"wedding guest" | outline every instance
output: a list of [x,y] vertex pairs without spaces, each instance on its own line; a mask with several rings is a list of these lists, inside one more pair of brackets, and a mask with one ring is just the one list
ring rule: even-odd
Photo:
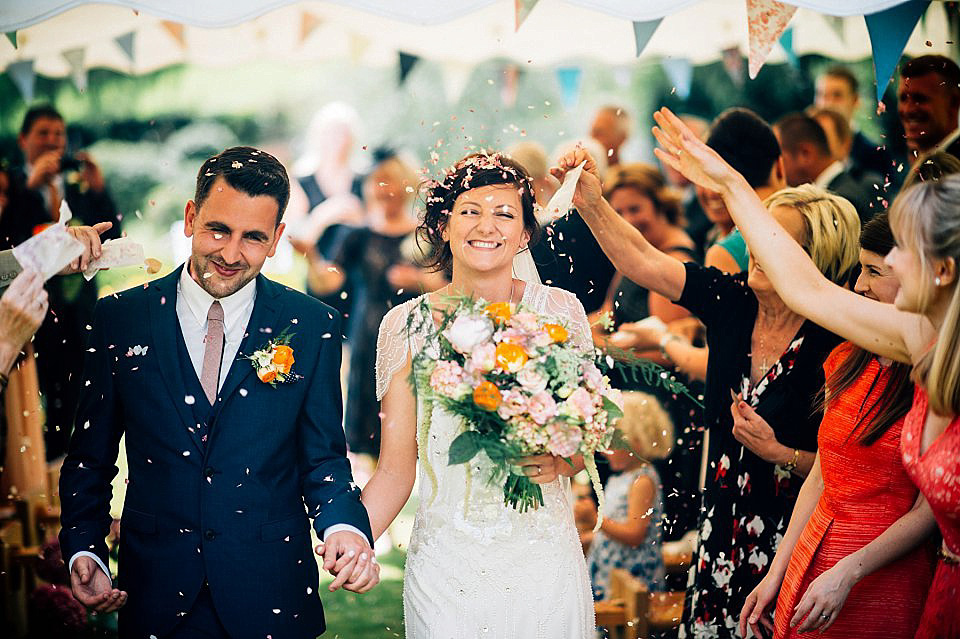
[[[549,159],[546,150],[538,143],[529,141],[516,144],[508,150],[508,154],[525,168],[532,179],[537,206],[541,208],[545,207],[559,186],[555,179],[548,172]],[[543,223],[548,223],[548,220],[539,220]]]
[[351,314],[346,323],[346,335],[351,344],[345,414],[345,429],[350,452],[377,457],[380,449],[380,419],[373,387],[369,382],[375,376],[376,337],[382,317],[394,306],[412,298],[426,290],[433,290],[443,285],[443,279],[416,266],[402,254],[402,246],[418,225],[412,211],[413,190],[416,184],[416,175],[398,155],[382,160],[364,182],[364,199],[370,225],[352,229],[344,238],[336,255],[329,262],[316,252],[312,253],[308,279],[311,289],[320,293],[338,290],[347,278],[355,282]]
[[590,128],[590,137],[598,143],[604,150],[605,161],[609,167],[614,167],[622,162],[620,151],[630,134],[631,124],[629,115],[622,107],[615,105],[606,105],[597,110]]
[[[568,170],[586,160],[573,202],[615,265],[628,278],[687,308],[706,324],[709,359],[704,401],[706,426],[709,430],[708,465],[698,546],[681,636],[732,637],[738,614],[758,575],[766,571],[788,522],[802,479],[813,467],[820,414],[812,410],[812,398],[823,383],[822,364],[839,339],[789,309],[778,296],[766,276],[752,259],[748,271],[734,276],[690,262],[684,263],[655,249],[643,235],[620,217],[602,196],[600,182],[588,154],[581,151],[565,156],[554,173],[559,179]],[[789,240],[814,256],[820,273],[841,282],[856,260],[855,238],[859,235],[859,220],[851,204],[814,187],[781,190],[766,200],[769,213],[788,227]],[[730,409],[731,388],[770,424],[766,429],[734,422]]]
[[960,128],[957,123],[960,112],[960,66],[953,60],[943,55],[925,55],[912,59],[900,68],[900,83],[897,95],[898,101],[898,114],[904,130],[911,161],[921,154],[937,150],[941,150],[960,158]]
[[[650,591],[664,590],[665,571],[661,548],[663,503],[660,478],[650,460],[661,459],[669,454],[672,446],[674,429],[671,420],[655,397],[645,393],[633,391],[624,393],[624,415],[618,425],[635,453],[621,449],[604,453],[613,471],[605,486],[604,517],[599,531],[593,535],[587,559],[595,601],[610,597],[610,576],[614,569],[624,569],[647,584]],[[594,510],[590,530],[596,524],[596,515]]]
[[[694,244],[683,228],[684,223],[678,194],[669,187],[655,166],[640,163],[616,166],[609,170],[604,180],[604,195],[618,214],[639,231],[659,250],[684,262],[696,259]],[[654,316],[666,323],[690,315],[687,310],[674,304],[660,295],[637,284],[617,273],[611,281],[603,306],[594,315],[592,322],[604,313],[611,313],[614,327]],[[594,324],[595,340],[602,344],[609,338],[616,347],[627,349],[633,347],[630,342],[619,337],[630,333],[616,334],[612,337],[598,322]],[[657,351],[642,354],[661,362]]]
[[859,83],[855,75],[846,67],[838,65],[829,68],[816,78],[814,106],[820,109],[830,109],[842,115],[853,134],[849,154],[849,168],[895,178],[896,174],[893,158],[885,144],[880,146],[855,127],[855,117],[860,107]]
[[[893,307],[855,294],[822,278],[808,255],[785,240],[783,227],[764,213],[764,207],[745,185],[742,178],[709,149],[704,147],[671,112],[664,110],[655,115],[659,127],[654,131],[662,147],[655,154],[693,179],[720,190],[744,232],[754,256],[789,307],[865,349],[898,362],[912,364],[916,389],[912,406],[905,419],[901,439],[902,460],[907,473],[929,503],[943,538],[940,560],[918,626],[916,639],[960,636],[960,608],[956,604],[960,591],[960,488],[955,480],[960,474],[960,290],[957,265],[960,260],[960,175],[951,175],[939,181],[918,183],[903,191],[892,203],[889,216],[896,244],[885,259],[901,284]],[[829,623],[839,612],[828,597],[812,596],[802,601],[789,623],[800,623],[799,631],[818,629]],[[857,568],[866,575],[878,566],[867,556]]]
[[[928,503],[921,497],[903,467],[900,452],[901,431],[914,394],[909,365],[872,354],[846,341],[831,353],[824,365],[824,418],[819,431],[817,460],[802,487],[789,526],[766,575],[748,597],[738,621],[741,634],[746,637],[748,624],[759,637],[761,624],[780,638],[798,636],[798,628],[788,626],[794,612],[804,599],[823,595],[838,612],[822,629],[822,637],[857,637],[863,639],[910,636],[917,626],[933,572],[932,554],[921,543],[934,531],[936,525]],[[854,288],[859,295],[893,305],[900,284],[884,259],[895,244],[886,213],[880,213],[862,228],[860,247],[861,271]],[[735,419],[759,419],[747,408],[734,407]],[[876,569],[868,575],[859,568],[867,556]],[[889,543],[897,535],[899,546]],[[772,623],[769,614],[775,605]]]
[[787,183],[792,187],[809,183],[838,194],[848,200],[855,206],[862,223],[866,222],[877,212],[883,208],[883,177],[874,173],[855,173],[846,169],[841,161],[834,158],[824,130],[815,118],[799,113],[785,116],[775,123],[774,128],[781,146]]
[[[101,169],[88,152],[68,154],[66,124],[62,115],[49,104],[29,108],[23,119],[18,139],[24,160],[23,168],[12,171],[11,177],[25,197],[22,214],[42,209],[44,218],[37,223],[47,224],[59,220],[61,200],[66,200],[73,215],[72,223],[92,226],[106,221],[112,224],[103,239],[119,238],[121,234],[120,218]],[[79,378],[94,307],[98,297],[97,279],[86,281],[80,273],[50,281],[47,286],[50,296],[51,312],[38,332],[34,341],[41,391],[45,399],[46,426],[44,436],[49,461],[65,455],[80,392]]]
[[[750,110],[738,107],[729,109],[720,114],[713,122],[706,143],[742,173],[761,198],[766,198],[787,185],[778,142],[771,127],[761,118]],[[708,218],[714,223],[714,227],[707,235],[707,248],[704,265],[716,267],[727,273],[736,273],[746,270],[748,261],[746,246],[722,200],[718,193],[698,185],[696,190],[698,198]]]

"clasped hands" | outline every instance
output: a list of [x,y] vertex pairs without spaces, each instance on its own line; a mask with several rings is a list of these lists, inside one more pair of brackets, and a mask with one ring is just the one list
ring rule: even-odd
[[380,580],[380,566],[366,538],[351,531],[338,531],[327,536],[326,540],[315,547],[316,554],[323,558],[322,568],[335,577],[328,588],[331,593],[342,587],[346,590],[357,593],[365,593],[374,587]]
[[772,428],[763,417],[762,417],[737,394],[731,390],[732,403],[730,409],[733,420],[732,432],[736,440],[765,461],[776,464],[782,463],[791,456],[791,450],[778,441]]

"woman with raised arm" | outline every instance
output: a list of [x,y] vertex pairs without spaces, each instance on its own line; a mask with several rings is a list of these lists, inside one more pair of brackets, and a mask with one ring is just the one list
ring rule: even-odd
[[[913,365],[917,386],[912,407],[905,420],[901,441],[903,466],[929,503],[943,536],[941,555],[916,635],[917,639],[960,636],[960,516],[960,287],[957,280],[960,257],[960,176],[952,175],[937,182],[920,183],[904,190],[890,206],[890,222],[897,244],[884,259],[901,283],[894,308],[837,286],[820,276],[809,257],[789,242],[782,226],[764,212],[762,204],[733,170],[702,143],[667,109],[654,114],[659,126],[654,132],[661,146],[656,155],[692,180],[720,191],[755,257],[788,306],[876,355]],[[866,575],[889,557],[881,553],[862,559],[857,568]],[[827,601],[816,600],[807,614],[816,620],[830,614]],[[891,555],[903,549],[891,543]]]
[[[627,278],[687,308],[706,324],[709,358],[704,400],[705,425],[709,430],[708,463],[695,568],[681,636],[733,638],[744,599],[768,567],[789,520],[802,480],[813,466],[820,415],[812,410],[814,396],[823,384],[822,363],[840,340],[789,309],[779,298],[762,270],[752,261],[747,272],[735,275],[676,259],[658,250],[604,200],[592,158],[580,148],[562,158],[554,174],[561,179],[568,169],[586,162],[573,199],[576,207],[615,266]],[[855,262],[859,219],[852,205],[819,189],[784,189],[773,196],[778,218],[790,228],[790,241],[801,251],[810,251],[824,274],[841,281]],[[732,420],[731,398],[736,405],[742,401],[767,421]]]
[[[748,625],[761,637],[758,625],[775,628],[775,638],[794,637],[808,630],[819,629],[824,637],[870,639],[911,636],[916,629],[933,573],[932,553],[922,543],[936,527],[932,512],[904,470],[899,454],[903,420],[911,405],[914,389],[909,379],[911,366],[880,357],[847,342],[837,347],[825,363],[825,415],[819,431],[817,461],[802,487],[789,526],[767,573],[747,599],[738,624],[744,637]],[[855,284],[857,294],[892,305],[900,285],[883,259],[895,245],[886,213],[880,213],[864,225],[860,245],[861,271]],[[904,553],[867,576],[858,570],[863,558],[890,549],[892,539],[899,539]],[[796,624],[818,599],[828,602],[818,617],[807,617],[803,624]],[[773,623],[768,618],[774,607]]]
[[543,455],[523,458],[519,464],[531,481],[541,486],[544,506],[522,513],[504,502],[503,487],[475,479],[468,484],[468,476],[483,477],[494,469],[485,452],[470,460],[469,476],[466,464],[447,465],[451,443],[463,428],[460,418],[435,405],[428,416],[410,384],[411,358],[425,347],[438,311],[449,303],[450,296],[468,296],[496,303],[520,303],[535,312],[567,319],[572,342],[582,349],[593,350],[589,325],[581,303],[568,291],[512,278],[514,256],[538,236],[532,181],[520,165],[499,153],[468,155],[428,188],[420,231],[429,246],[428,263],[452,275],[448,287],[393,307],[383,318],[377,342],[376,393],[381,402],[382,433],[380,463],[361,494],[376,538],[387,528],[408,499],[418,470],[418,444],[425,457],[419,459],[420,499],[406,561],[403,593],[406,636],[412,639],[448,639],[452,637],[557,637],[587,639],[594,637],[594,611],[587,569],[574,521],[569,477],[578,470],[558,457]]

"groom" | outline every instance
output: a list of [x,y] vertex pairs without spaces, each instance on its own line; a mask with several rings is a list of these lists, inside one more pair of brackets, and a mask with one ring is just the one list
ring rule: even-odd
[[[285,168],[273,156],[250,147],[235,147],[207,160],[198,172],[195,197],[185,207],[185,234],[192,239],[192,253],[186,264],[162,279],[100,300],[96,309],[84,367],[81,399],[71,446],[61,473],[62,528],[60,539],[76,598],[96,612],[118,609],[120,637],[314,638],[324,630],[316,561],[311,549],[308,516],[324,542],[324,568],[338,573],[331,590],[341,585],[361,593],[377,583],[379,571],[370,548],[371,529],[345,455],[339,375],[341,349],[339,316],[329,307],[258,275],[266,258],[274,254],[284,226],[280,221],[290,195]],[[129,472],[121,526],[118,590],[110,584],[105,538],[111,523],[109,505],[120,436],[125,434]],[[272,378],[278,370],[290,373],[284,383]]]

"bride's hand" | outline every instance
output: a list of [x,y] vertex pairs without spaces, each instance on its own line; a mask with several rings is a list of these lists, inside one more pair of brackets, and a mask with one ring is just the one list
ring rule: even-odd
[[579,210],[589,210],[598,206],[602,198],[602,185],[596,162],[592,157],[583,147],[578,146],[558,159],[558,166],[550,169],[550,173],[562,183],[566,173],[583,163],[584,167],[574,192],[573,201],[573,206]]
[[659,148],[654,149],[655,155],[663,162],[681,173],[690,181],[702,187],[718,192],[724,192],[724,185],[739,176],[735,170],[718,154],[703,141],[698,138],[674,113],[665,107],[654,113],[654,118],[658,126],[653,127],[652,131],[659,144]]
[[527,477],[532,482],[538,484],[547,484],[553,482],[560,474],[560,464],[567,463],[560,458],[556,456],[548,454],[539,455],[524,457],[517,460],[516,464],[521,470],[523,475]]

